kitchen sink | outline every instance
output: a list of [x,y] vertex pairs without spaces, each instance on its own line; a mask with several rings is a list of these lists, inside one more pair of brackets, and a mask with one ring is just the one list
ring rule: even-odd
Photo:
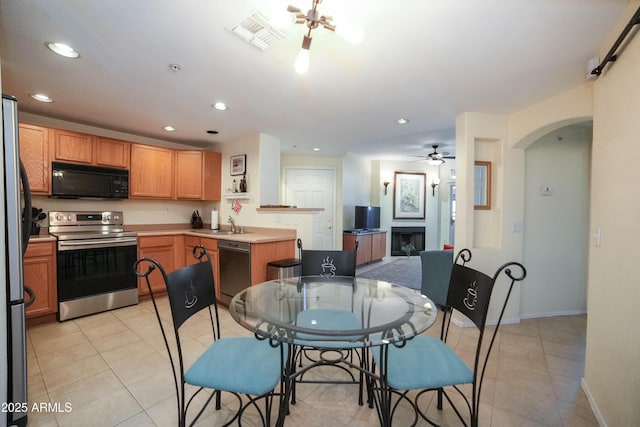
[[235,232],[227,230],[211,230],[197,229],[192,231],[202,234],[213,235],[229,235],[244,234],[251,233],[246,231],[239,232],[241,231],[235,231]]

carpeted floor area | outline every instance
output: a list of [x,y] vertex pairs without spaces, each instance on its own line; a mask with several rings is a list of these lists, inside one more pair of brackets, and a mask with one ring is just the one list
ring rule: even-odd
[[419,256],[407,257],[403,256],[381,265],[364,271],[362,273],[358,272],[356,276],[390,282],[405,286],[414,289],[421,289],[421,264]]

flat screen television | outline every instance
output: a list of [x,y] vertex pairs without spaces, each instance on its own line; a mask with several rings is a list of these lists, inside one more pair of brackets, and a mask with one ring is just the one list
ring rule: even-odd
[[376,230],[380,228],[380,207],[374,206],[355,206],[355,219],[354,228],[357,230]]

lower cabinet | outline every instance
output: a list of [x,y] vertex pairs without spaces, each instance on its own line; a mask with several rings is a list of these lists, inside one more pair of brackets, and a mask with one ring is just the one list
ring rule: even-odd
[[256,243],[251,244],[251,285],[263,282],[267,280],[267,264],[272,261],[295,258],[295,239],[272,242]]
[[[216,238],[199,237],[187,235],[166,235],[164,236],[150,236],[138,237],[138,258],[146,257],[151,258],[159,262],[168,274],[186,265],[197,262],[193,255],[194,246],[201,245],[206,248],[211,258],[216,296],[220,300],[220,276],[218,242]],[[295,239],[280,241],[251,244],[251,284],[261,283],[267,280],[267,262],[295,257]],[[150,274],[150,283],[153,291],[165,291],[165,286],[160,272],[156,270]],[[145,279],[139,279],[138,284],[139,295],[149,295]]]
[[366,232],[354,234],[346,231],[343,235],[343,250],[353,250],[355,247],[355,242],[358,241],[358,248],[356,260],[356,264],[359,265],[381,260],[386,254],[386,231],[381,231],[377,232]]
[[193,254],[194,247],[201,245],[206,249],[210,257],[213,271],[215,289],[217,298],[220,299],[220,287],[219,264],[218,244],[217,239],[211,238],[202,238],[191,236],[185,236],[184,240],[185,256],[185,261],[186,265],[194,264],[197,261]]
[[[182,236],[176,236],[171,235],[167,236],[151,236],[138,238],[138,258],[144,257],[153,259],[162,265],[166,274],[172,273],[175,269],[180,267],[176,261],[181,259],[182,253],[176,254],[174,239],[175,237],[182,238]],[[149,279],[151,287],[154,292],[166,291],[166,289],[162,275],[160,271],[157,269],[150,274]],[[138,290],[140,295],[145,295],[150,294],[145,279],[139,277],[138,282]]]
[[[48,242],[30,242],[24,257],[23,266],[24,284],[33,290],[35,295],[35,300],[32,305],[26,308],[26,317],[30,318],[43,315],[56,313],[57,309],[57,289],[56,266],[56,242],[52,241]],[[25,301],[28,297],[25,293]]]

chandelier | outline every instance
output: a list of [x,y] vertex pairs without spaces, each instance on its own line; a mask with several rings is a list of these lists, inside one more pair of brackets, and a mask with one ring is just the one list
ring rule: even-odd
[[296,24],[305,24],[308,28],[307,34],[304,36],[301,48],[295,62],[295,69],[300,73],[304,73],[308,70],[310,53],[309,51],[312,39],[312,31],[320,26],[335,33],[336,27],[331,16],[320,15],[317,9],[322,0],[312,0],[312,7],[305,16],[299,8],[289,5],[287,11],[294,14]]

